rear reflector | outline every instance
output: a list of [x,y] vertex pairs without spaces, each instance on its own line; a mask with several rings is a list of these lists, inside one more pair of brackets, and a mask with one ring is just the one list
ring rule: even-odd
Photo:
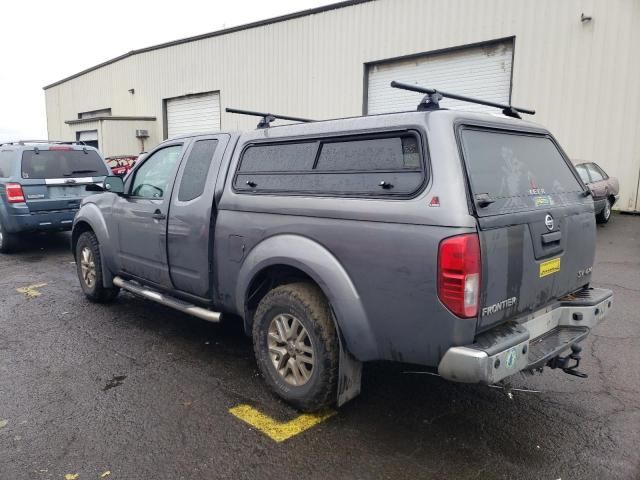
[[444,239],[439,245],[438,270],[438,295],[442,303],[455,315],[462,318],[471,318],[477,316],[479,299],[481,262],[479,240],[478,235],[475,233],[456,236]]
[[16,183],[8,183],[4,185],[7,197],[7,201],[10,203],[21,203],[25,201],[24,193],[20,184]]

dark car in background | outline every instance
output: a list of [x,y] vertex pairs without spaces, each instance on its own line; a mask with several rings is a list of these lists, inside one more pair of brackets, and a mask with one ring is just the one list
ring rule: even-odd
[[600,166],[593,162],[584,162],[580,163],[576,163],[575,167],[583,181],[589,189],[594,201],[597,222],[603,224],[608,222],[611,217],[611,210],[613,206],[619,198],[619,183],[617,178],[609,176]]
[[45,141],[18,141],[0,143],[0,253],[10,253],[19,243],[19,235],[26,232],[70,230],[82,198],[90,194],[85,189],[88,184],[101,183],[110,172],[102,157],[96,149],[82,144]]

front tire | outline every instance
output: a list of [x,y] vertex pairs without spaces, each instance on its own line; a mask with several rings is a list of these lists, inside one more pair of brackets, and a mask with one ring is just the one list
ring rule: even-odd
[[606,201],[605,205],[603,209],[596,217],[596,221],[600,224],[604,224],[608,223],[611,217],[611,209],[612,205],[610,199],[606,199]]
[[0,253],[7,254],[12,253],[15,249],[18,242],[17,234],[7,232],[0,221]]
[[335,402],[337,387],[339,356],[339,343],[329,304],[326,298],[318,287],[309,283],[296,283],[280,286],[272,290],[261,300],[254,316],[253,331],[254,349],[258,365],[267,384],[279,396],[299,410],[310,412],[327,408]]
[[112,301],[119,294],[119,288],[116,287],[106,288],[103,283],[101,255],[97,238],[93,232],[84,232],[80,236],[76,244],[75,252],[77,272],[81,287],[85,295],[90,301],[98,303],[106,303]]

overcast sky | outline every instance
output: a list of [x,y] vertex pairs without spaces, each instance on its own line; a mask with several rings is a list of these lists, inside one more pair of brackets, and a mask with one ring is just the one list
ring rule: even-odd
[[4,0],[0,9],[0,141],[16,139],[45,139],[47,135],[43,86],[134,49],[191,36],[332,3],[338,0],[224,0],[163,2],[144,0],[112,0],[99,2],[71,0]]

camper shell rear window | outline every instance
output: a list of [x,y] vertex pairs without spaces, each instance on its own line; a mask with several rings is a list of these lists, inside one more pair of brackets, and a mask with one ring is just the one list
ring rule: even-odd
[[551,137],[545,135],[511,131],[480,128],[463,127],[458,132],[473,198],[487,197],[494,202],[484,208],[477,209],[480,216],[509,212],[564,205],[577,202],[582,192],[582,187],[572,169]]

